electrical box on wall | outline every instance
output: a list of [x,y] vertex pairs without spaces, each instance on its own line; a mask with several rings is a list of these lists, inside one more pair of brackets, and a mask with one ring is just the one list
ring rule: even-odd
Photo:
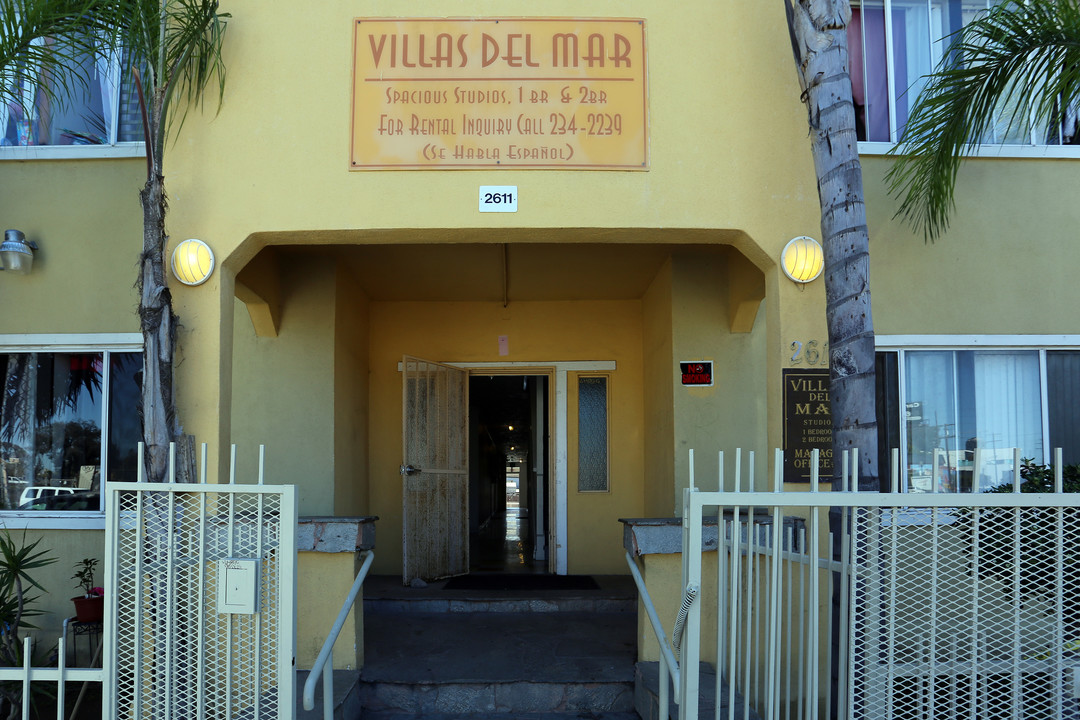
[[218,561],[218,612],[225,614],[255,614],[259,612],[259,596],[261,565],[260,560],[252,558],[226,558]]

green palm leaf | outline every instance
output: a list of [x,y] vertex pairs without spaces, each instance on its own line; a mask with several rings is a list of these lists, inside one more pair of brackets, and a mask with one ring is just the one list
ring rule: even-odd
[[[115,20],[115,3],[104,0],[0,0],[0,101],[22,105],[27,102],[27,96],[20,89],[20,85],[30,85],[46,95],[51,102],[63,103],[75,89],[86,85],[88,69],[81,60],[109,51]],[[50,82],[40,82],[47,77]]]
[[151,157],[160,157],[171,122],[174,103],[178,103],[180,123],[174,129],[179,130],[189,108],[203,104],[207,91],[215,82],[219,107],[224,93],[226,73],[221,53],[228,14],[220,13],[218,0],[121,0],[119,13],[123,16],[120,42],[130,54],[133,66],[139,69],[136,78],[144,99]]
[[1075,0],[1039,0],[1026,4],[1007,3],[999,5],[962,29],[919,95],[909,117],[902,142],[891,151],[896,160],[886,177],[890,194],[901,198],[897,214],[931,241],[945,232],[955,203],[954,187],[962,155],[980,146],[999,118],[1009,131],[1028,128],[1031,122],[1038,128],[1059,121],[1062,101],[1074,102],[1080,94],[1080,7]]

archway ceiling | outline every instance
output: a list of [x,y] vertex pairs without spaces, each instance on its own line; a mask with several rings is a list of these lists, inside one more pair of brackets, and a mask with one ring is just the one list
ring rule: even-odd
[[[416,300],[501,301],[504,296],[504,275],[507,299],[518,301],[581,300],[614,300],[641,298],[670,254],[678,248],[663,245],[555,244],[469,244],[465,245],[383,245],[340,248],[341,254],[369,298],[383,301]],[[724,250],[712,247],[710,253]]]
[[301,257],[321,256],[335,261],[339,270],[354,279],[358,289],[372,301],[505,302],[548,301],[631,300],[641,299],[669,258],[683,256],[691,258],[722,257],[729,270],[716,281],[728,284],[731,330],[735,332],[749,332],[764,294],[764,276],[737,247],[718,243],[623,243],[593,242],[534,243],[517,240],[505,243],[463,242],[431,242],[359,243],[315,242],[328,236],[302,238],[309,241],[298,245],[296,233],[287,241],[280,235],[252,256],[236,276],[236,294],[247,306],[258,336],[275,336],[280,317],[281,287],[288,283],[288,269]]

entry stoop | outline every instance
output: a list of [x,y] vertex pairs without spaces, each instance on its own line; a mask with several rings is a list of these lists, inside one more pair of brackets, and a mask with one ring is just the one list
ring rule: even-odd
[[[659,662],[638,662],[636,666],[635,699],[635,709],[642,720],[660,720],[658,691],[659,685]],[[716,673],[708,663],[701,663],[699,673],[699,693],[698,714],[699,720],[713,720],[716,716]],[[760,720],[758,713],[751,707],[747,712],[742,695],[736,693],[734,701],[734,717],[739,719]],[[725,718],[729,716],[731,703],[727,686],[725,682],[721,688],[720,707],[720,717]],[[677,708],[669,688],[669,713],[667,717],[678,717]]]
[[[355,720],[361,716],[359,689],[359,671],[351,670],[335,670],[333,678],[334,682],[333,714],[334,720]],[[316,687],[314,709],[310,711],[303,710],[303,689],[310,673],[306,670],[299,670],[296,674],[296,720],[322,720],[324,712],[322,698],[322,683],[321,678]]]
[[588,717],[599,720],[638,720],[634,708],[636,607],[629,589],[619,579],[617,591],[534,591],[529,593],[442,591],[434,584],[424,589],[400,588],[388,597],[377,589],[365,591],[365,664],[358,684],[363,720],[395,720],[412,717],[476,720],[480,718],[547,719]]

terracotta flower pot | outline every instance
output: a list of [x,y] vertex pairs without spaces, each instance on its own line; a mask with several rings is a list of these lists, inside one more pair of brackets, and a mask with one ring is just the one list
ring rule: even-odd
[[93,596],[89,597],[74,597],[72,600],[75,606],[76,618],[78,622],[101,622],[103,618],[104,602],[104,596]]

